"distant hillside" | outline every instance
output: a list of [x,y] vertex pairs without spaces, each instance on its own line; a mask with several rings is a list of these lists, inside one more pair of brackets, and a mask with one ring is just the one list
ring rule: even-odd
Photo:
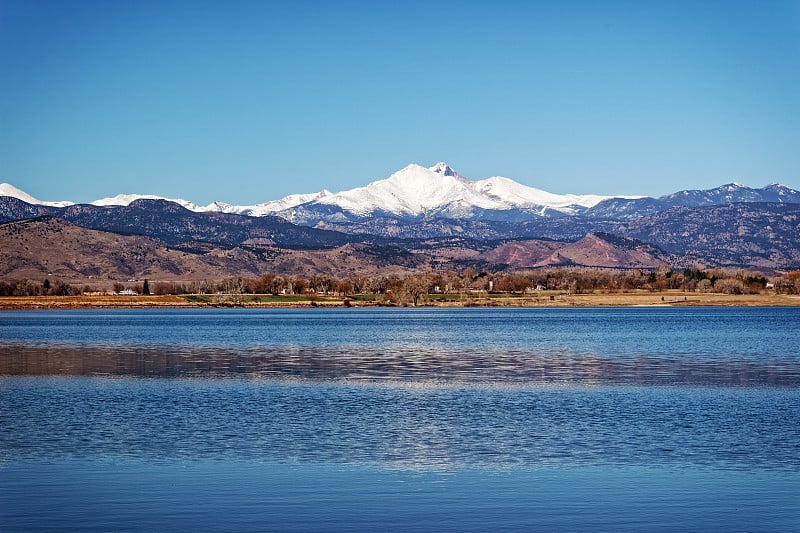
[[755,268],[797,269],[800,265],[800,205],[775,203],[741,203],[732,205],[694,208],[677,207],[649,216],[629,221],[612,227],[614,233],[654,244],[672,254],[716,266],[745,266]]
[[83,227],[126,234],[148,235],[173,245],[191,241],[206,242],[231,246],[240,244],[250,239],[262,239],[275,245],[287,248],[315,248],[340,246],[356,239],[341,233],[294,225],[278,217],[251,217],[216,212],[196,213],[174,203],[163,200],[137,200],[126,206],[118,206],[110,208],[85,205],[74,205],[62,209],[56,216]]
[[524,240],[507,242],[488,252],[483,256],[487,261],[498,264],[505,264],[514,269],[552,267],[590,267],[623,269],[638,268],[649,269],[674,262],[675,258],[654,246],[633,239],[601,234],[588,234],[576,242],[562,242],[543,240]]
[[0,224],[0,279],[8,280],[31,279],[42,280],[50,276],[74,283],[96,283],[148,278],[152,280],[214,280],[232,276],[257,277],[268,272],[280,274],[349,276],[399,273],[425,269],[427,258],[400,247],[353,244],[314,250],[303,250],[266,246],[207,246],[193,251],[175,248],[155,238],[120,234],[83,228],[51,216]]
[[55,218],[45,217],[0,225],[0,247],[3,251],[3,259],[0,263],[0,276],[5,279],[14,278],[44,279],[49,275],[66,280],[85,282],[96,280],[126,281],[130,279],[214,279],[227,276],[247,275],[252,276],[260,272],[261,263],[256,256],[241,250],[223,252],[215,248],[204,254],[194,254],[168,247],[164,242],[149,237],[129,236],[83,228]]
[[560,248],[544,260],[537,263],[537,267],[550,266],[571,266],[617,268],[635,268],[652,269],[665,264],[674,263],[674,259],[655,246],[633,239],[604,234],[589,234],[576,242],[568,244]]
[[106,286],[130,280],[179,281],[217,280],[233,276],[256,278],[266,273],[307,276],[324,275],[339,277],[377,276],[472,267],[478,270],[497,270],[560,266],[591,266],[613,268],[651,268],[667,262],[667,257],[655,248],[633,240],[605,235],[589,235],[577,242],[536,241],[532,240],[494,243],[459,239],[398,242],[392,245],[357,243],[331,248],[311,250],[286,249],[273,246],[211,246],[193,251],[176,248],[150,237],[124,235],[84,228],[53,217],[31,219],[0,224],[0,247],[3,251],[0,263],[0,280],[43,279],[50,277],[72,283]]

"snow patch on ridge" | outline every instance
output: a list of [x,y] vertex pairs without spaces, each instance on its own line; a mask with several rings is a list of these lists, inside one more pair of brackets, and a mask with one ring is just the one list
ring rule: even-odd
[[56,207],[65,207],[73,204],[73,202],[65,201],[58,201],[52,202],[42,201],[15,187],[8,183],[0,183],[0,196],[6,196],[16,198],[29,204]]
[[528,208],[545,207],[555,209],[563,209],[572,206],[578,206],[586,208],[592,207],[598,203],[611,197],[596,195],[578,195],[570,194],[562,195],[550,193],[536,188],[526,186],[505,177],[497,176],[478,181],[473,183],[474,188],[484,194],[498,199],[518,208]]
[[197,212],[207,211],[208,209],[200,207],[189,201],[181,199],[174,199],[153,195],[125,194],[120,194],[114,197],[98,199],[90,203],[92,205],[101,207],[120,206],[127,206],[131,203],[137,200],[164,200],[176,203],[189,210]]
[[271,214],[296,207],[300,205],[319,200],[332,194],[327,190],[323,190],[319,192],[307,194],[292,194],[281,199],[259,204],[252,206],[236,206],[242,214],[247,214],[251,216],[262,216]]

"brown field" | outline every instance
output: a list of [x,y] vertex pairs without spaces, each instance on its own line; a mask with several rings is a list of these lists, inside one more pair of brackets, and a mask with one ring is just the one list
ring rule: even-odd
[[62,296],[0,297],[0,309],[68,309],[91,308],[149,308],[153,307],[166,308],[198,307],[177,296],[128,296],[106,295],[85,295],[83,296]]
[[563,294],[555,294],[539,296],[510,298],[504,297],[478,299],[471,305],[527,306],[559,306],[563,307],[600,306],[800,306],[800,296],[788,295],[780,295],[772,293],[749,295],[733,295],[717,293],[708,293],[673,291],[658,292],[640,291],[641,292],[619,293]]
[[[461,299],[455,298],[437,300],[433,295],[424,305],[448,307],[490,306],[507,307],[634,306],[800,306],[800,296],[769,293],[750,295],[736,295],[674,291],[660,292],[641,291],[626,293],[602,293],[584,294],[546,293],[539,295],[507,295],[465,296]],[[216,307],[320,307],[373,306],[377,304],[371,302],[351,301],[346,302],[344,298],[285,299],[277,298],[269,301],[251,302],[222,297],[219,301],[193,302],[178,296],[140,296],[86,295],[79,296],[0,297],[0,309],[70,309],[93,308],[193,308]]]

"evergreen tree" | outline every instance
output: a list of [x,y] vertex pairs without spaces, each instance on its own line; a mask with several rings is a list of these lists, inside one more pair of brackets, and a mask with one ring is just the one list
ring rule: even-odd
[[145,279],[143,285],[142,290],[142,294],[145,295],[150,295],[149,283],[147,279]]

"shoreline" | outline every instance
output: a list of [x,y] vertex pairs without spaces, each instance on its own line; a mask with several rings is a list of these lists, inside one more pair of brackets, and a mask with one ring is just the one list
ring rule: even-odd
[[[603,306],[626,307],[680,307],[713,306],[745,307],[752,306],[800,306],[800,295],[767,294],[737,295],[675,291],[659,292],[523,295],[507,295],[471,296],[459,298],[442,298],[434,296],[416,307],[588,307]],[[88,295],[84,296],[60,296],[0,297],[0,310],[75,309],[152,309],[259,308],[337,308],[360,307],[413,307],[401,305],[340,297],[292,298],[273,297],[246,295],[239,297],[226,296],[217,300],[197,301],[197,295],[177,296],[127,296]]]

